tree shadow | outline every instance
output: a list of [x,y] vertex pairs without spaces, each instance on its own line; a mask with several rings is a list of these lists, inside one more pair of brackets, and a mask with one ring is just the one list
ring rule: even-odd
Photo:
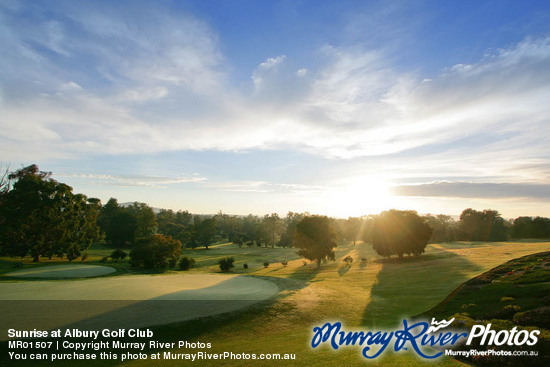
[[[268,279],[278,287],[278,292],[266,299],[247,299],[243,297],[222,300],[208,299],[208,295],[214,287],[221,291],[232,287],[230,283],[239,280],[234,278],[222,282],[214,286],[195,290],[178,291],[148,300],[90,300],[75,301],[59,300],[35,301],[0,301],[0,311],[11,310],[11,317],[8,312],[2,312],[0,319],[4,329],[27,330],[37,329],[42,330],[62,330],[61,336],[65,335],[65,330],[100,331],[97,341],[113,339],[101,334],[101,330],[136,329],[144,330],[151,329],[155,337],[137,340],[146,343],[145,353],[149,350],[148,340],[172,341],[185,340],[191,341],[205,334],[216,332],[221,328],[232,332],[241,328],[244,323],[255,325],[253,320],[257,317],[265,319],[266,311],[276,306],[276,310],[269,314],[275,317],[282,312],[281,308],[290,307],[290,303],[280,302],[292,293],[283,291],[296,291],[308,285],[304,283],[284,278],[253,276],[253,278]],[[121,361],[111,361],[105,360],[89,365],[119,365]],[[9,350],[7,341],[3,340],[0,344],[0,351],[7,355]],[[115,338],[122,342],[136,342],[136,338],[130,338],[127,332],[122,338]],[[182,291],[192,295],[190,299],[182,300],[175,299]],[[89,341],[90,337],[73,337],[70,341],[79,342]],[[71,314],[72,321],[64,321],[64,315]],[[59,353],[68,353],[72,352],[60,347]],[[20,322],[25,318],[30,322],[25,326]],[[19,316],[13,318],[14,309]],[[232,291],[228,289],[226,294],[231,295]],[[43,338],[42,341],[56,339]],[[85,352],[94,352],[91,348]]]
[[377,276],[377,280],[371,290],[370,300],[364,311],[361,324],[374,329],[386,327],[392,327],[400,323],[403,318],[416,315],[434,306],[448,295],[451,291],[470,278],[470,272],[480,270],[480,267],[461,256],[441,248],[432,248],[429,253],[418,256],[408,256],[402,259],[397,258],[377,259],[372,262],[383,265]]
[[351,265],[347,265],[347,264],[338,269],[338,273],[340,277],[344,276],[351,268]]

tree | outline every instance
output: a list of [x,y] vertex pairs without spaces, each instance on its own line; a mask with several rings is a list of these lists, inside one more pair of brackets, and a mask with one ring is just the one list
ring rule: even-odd
[[461,213],[459,225],[459,239],[467,241],[503,241],[507,240],[509,228],[508,225],[501,216],[499,212],[495,210],[487,209],[480,211],[468,208]]
[[230,269],[234,267],[234,258],[232,257],[224,257],[226,258],[221,258],[218,262],[219,267],[222,272],[226,272],[230,270]]
[[30,165],[8,175],[9,185],[4,184],[0,209],[0,245],[2,252],[12,255],[24,256],[29,253],[37,263],[42,255],[47,256],[67,254],[69,259],[73,259],[80,255],[81,251],[87,249],[93,241],[99,239],[99,230],[97,226],[98,212],[100,204],[98,199],[88,199],[85,195],[72,193],[72,188],[51,178],[51,173],[40,171],[36,165]]
[[110,256],[113,261],[118,262],[118,260],[123,260],[127,257],[127,253],[124,251],[120,249],[117,249],[113,251]]
[[298,255],[309,260],[317,262],[317,268],[319,268],[322,261],[329,259],[335,261],[335,255],[333,249],[337,247],[336,238],[336,234],[332,226],[328,217],[315,215],[304,217],[296,226],[296,230],[294,240],[294,246],[299,249]]
[[136,244],[130,253],[131,265],[135,267],[154,268],[164,268],[171,264],[175,264],[181,255],[181,242],[172,238],[173,237],[157,234],[155,234],[148,237],[137,240]]
[[533,237],[533,217],[527,217],[523,216],[515,219],[513,223],[512,230],[512,238],[529,238]]
[[548,218],[538,216],[533,219],[533,228],[532,237],[537,238],[550,238],[550,219]]
[[135,244],[137,227],[137,218],[132,214],[122,207],[121,211],[112,218],[106,233],[106,240],[114,246],[119,247],[131,247]]
[[216,233],[216,218],[202,218],[197,215],[194,218],[194,223],[191,230],[191,238],[190,242],[193,249],[198,245],[204,245],[207,250],[209,245],[213,242],[214,237]]
[[266,246],[270,245],[273,249],[277,238],[280,234],[282,227],[282,223],[280,218],[277,213],[273,213],[269,215],[265,215],[262,221],[262,227],[264,236],[263,236]]
[[402,211],[393,209],[381,213],[375,220],[373,224],[372,235],[372,242],[373,248],[380,256],[389,257],[396,255],[401,259],[404,254],[413,255],[418,255],[422,254],[432,233],[431,227],[422,220],[415,211]]
[[179,262],[179,269],[182,270],[186,271],[193,267],[195,263],[195,261],[194,259],[187,256],[185,256],[181,258]]
[[281,235],[277,245],[284,248],[293,246],[293,242],[297,223],[302,220],[306,216],[310,213],[303,213],[305,214],[300,213],[288,212],[284,220],[285,229]]
[[346,221],[344,225],[344,235],[345,239],[349,241],[353,241],[353,245],[355,245],[357,240],[361,238],[361,231],[363,222],[361,218],[355,217],[349,217]]
[[136,221],[135,238],[144,238],[156,233],[157,229],[156,215],[151,207],[144,203],[134,202],[132,205],[127,207],[126,209],[129,213],[135,217]]
[[455,235],[457,224],[455,220],[451,216],[447,215],[440,214],[435,216],[429,214],[424,216],[423,215],[424,220],[432,229],[432,235],[429,241],[431,243],[439,243],[444,242],[451,241],[455,240]]

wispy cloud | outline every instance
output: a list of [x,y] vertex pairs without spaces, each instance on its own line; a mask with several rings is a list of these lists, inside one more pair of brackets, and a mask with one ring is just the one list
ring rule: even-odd
[[[230,61],[225,59],[215,31],[205,22],[185,12],[173,12],[142,3],[127,14],[113,5],[102,7],[65,5],[48,19],[39,5],[20,4],[15,7],[3,7],[0,24],[0,47],[11,50],[0,61],[1,105],[0,126],[0,152],[4,157],[30,160],[39,157],[71,157],[102,153],[127,154],[188,150],[244,151],[254,149],[293,149],[333,159],[358,159],[366,157],[380,170],[391,170],[405,176],[480,176],[532,182],[549,182],[548,155],[550,128],[550,38],[527,39],[506,49],[488,52],[485,57],[473,63],[452,65],[437,75],[421,75],[398,68],[386,50],[356,45],[326,45],[319,50],[319,62],[315,65],[300,65],[289,55],[276,54],[265,58],[250,73],[250,94],[229,82]],[[285,188],[262,184],[243,185],[243,190],[276,190]],[[32,14],[22,25],[12,20],[24,11]]]
[[188,176],[178,177],[139,176],[119,175],[86,174],[59,174],[58,177],[78,178],[83,179],[95,185],[131,186],[138,186],[150,188],[166,188],[171,185],[187,183],[201,183],[206,181],[206,178],[199,176],[201,175],[196,174]]
[[293,184],[289,183],[281,183],[262,181],[232,181],[230,182],[214,182],[208,183],[208,186],[217,190],[229,192],[245,192],[268,193],[287,193],[304,195],[326,193],[329,187],[318,185]]
[[401,196],[440,197],[473,198],[524,198],[537,199],[546,201],[550,200],[550,184],[531,184],[489,183],[454,182],[436,182],[427,184],[411,185],[404,185],[393,187],[393,194]]

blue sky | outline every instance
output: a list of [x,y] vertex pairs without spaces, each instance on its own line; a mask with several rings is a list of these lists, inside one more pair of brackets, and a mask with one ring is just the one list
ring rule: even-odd
[[0,3],[0,45],[4,51],[0,61],[0,163],[13,169],[33,163],[89,196],[146,202],[153,206],[207,213],[222,211],[235,214],[305,211],[343,217],[374,213],[390,208],[415,209],[423,213],[459,214],[465,207],[497,209],[507,217],[550,214],[550,7],[546,1],[96,1],[47,1],[25,2],[8,0]]

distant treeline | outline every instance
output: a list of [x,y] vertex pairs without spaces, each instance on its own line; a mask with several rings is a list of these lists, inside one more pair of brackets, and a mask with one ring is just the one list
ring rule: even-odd
[[[284,218],[275,213],[259,216],[254,215],[242,216],[230,215],[220,212],[214,215],[197,215],[185,211],[161,210],[157,213],[147,204],[136,202],[130,205],[119,205],[114,197],[102,206],[100,200],[72,193],[72,188],[51,178],[51,173],[40,171],[35,164],[13,172],[6,172],[0,176],[0,254],[23,257],[29,254],[38,262],[39,256],[77,258],[95,241],[103,240],[115,247],[132,249],[145,238],[172,244],[171,239],[178,241],[186,248],[205,247],[223,241],[232,242],[238,246],[293,247],[297,224],[311,214],[289,212]],[[512,221],[504,220],[498,211],[489,209],[479,211],[468,208],[463,211],[458,221],[447,215],[420,215],[421,220],[431,228],[429,242],[433,243],[451,241],[505,241],[511,238],[550,238],[550,219],[541,217],[520,217]],[[344,219],[328,218],[339,243],[362,241],[373,244],[373,227],[380,214]],[[418,215],[413,211],[403,211],[399,218],[412,218]],[[157,236],[171,236],[170,240]],[[400,231],[392,227],[391,232]]]

